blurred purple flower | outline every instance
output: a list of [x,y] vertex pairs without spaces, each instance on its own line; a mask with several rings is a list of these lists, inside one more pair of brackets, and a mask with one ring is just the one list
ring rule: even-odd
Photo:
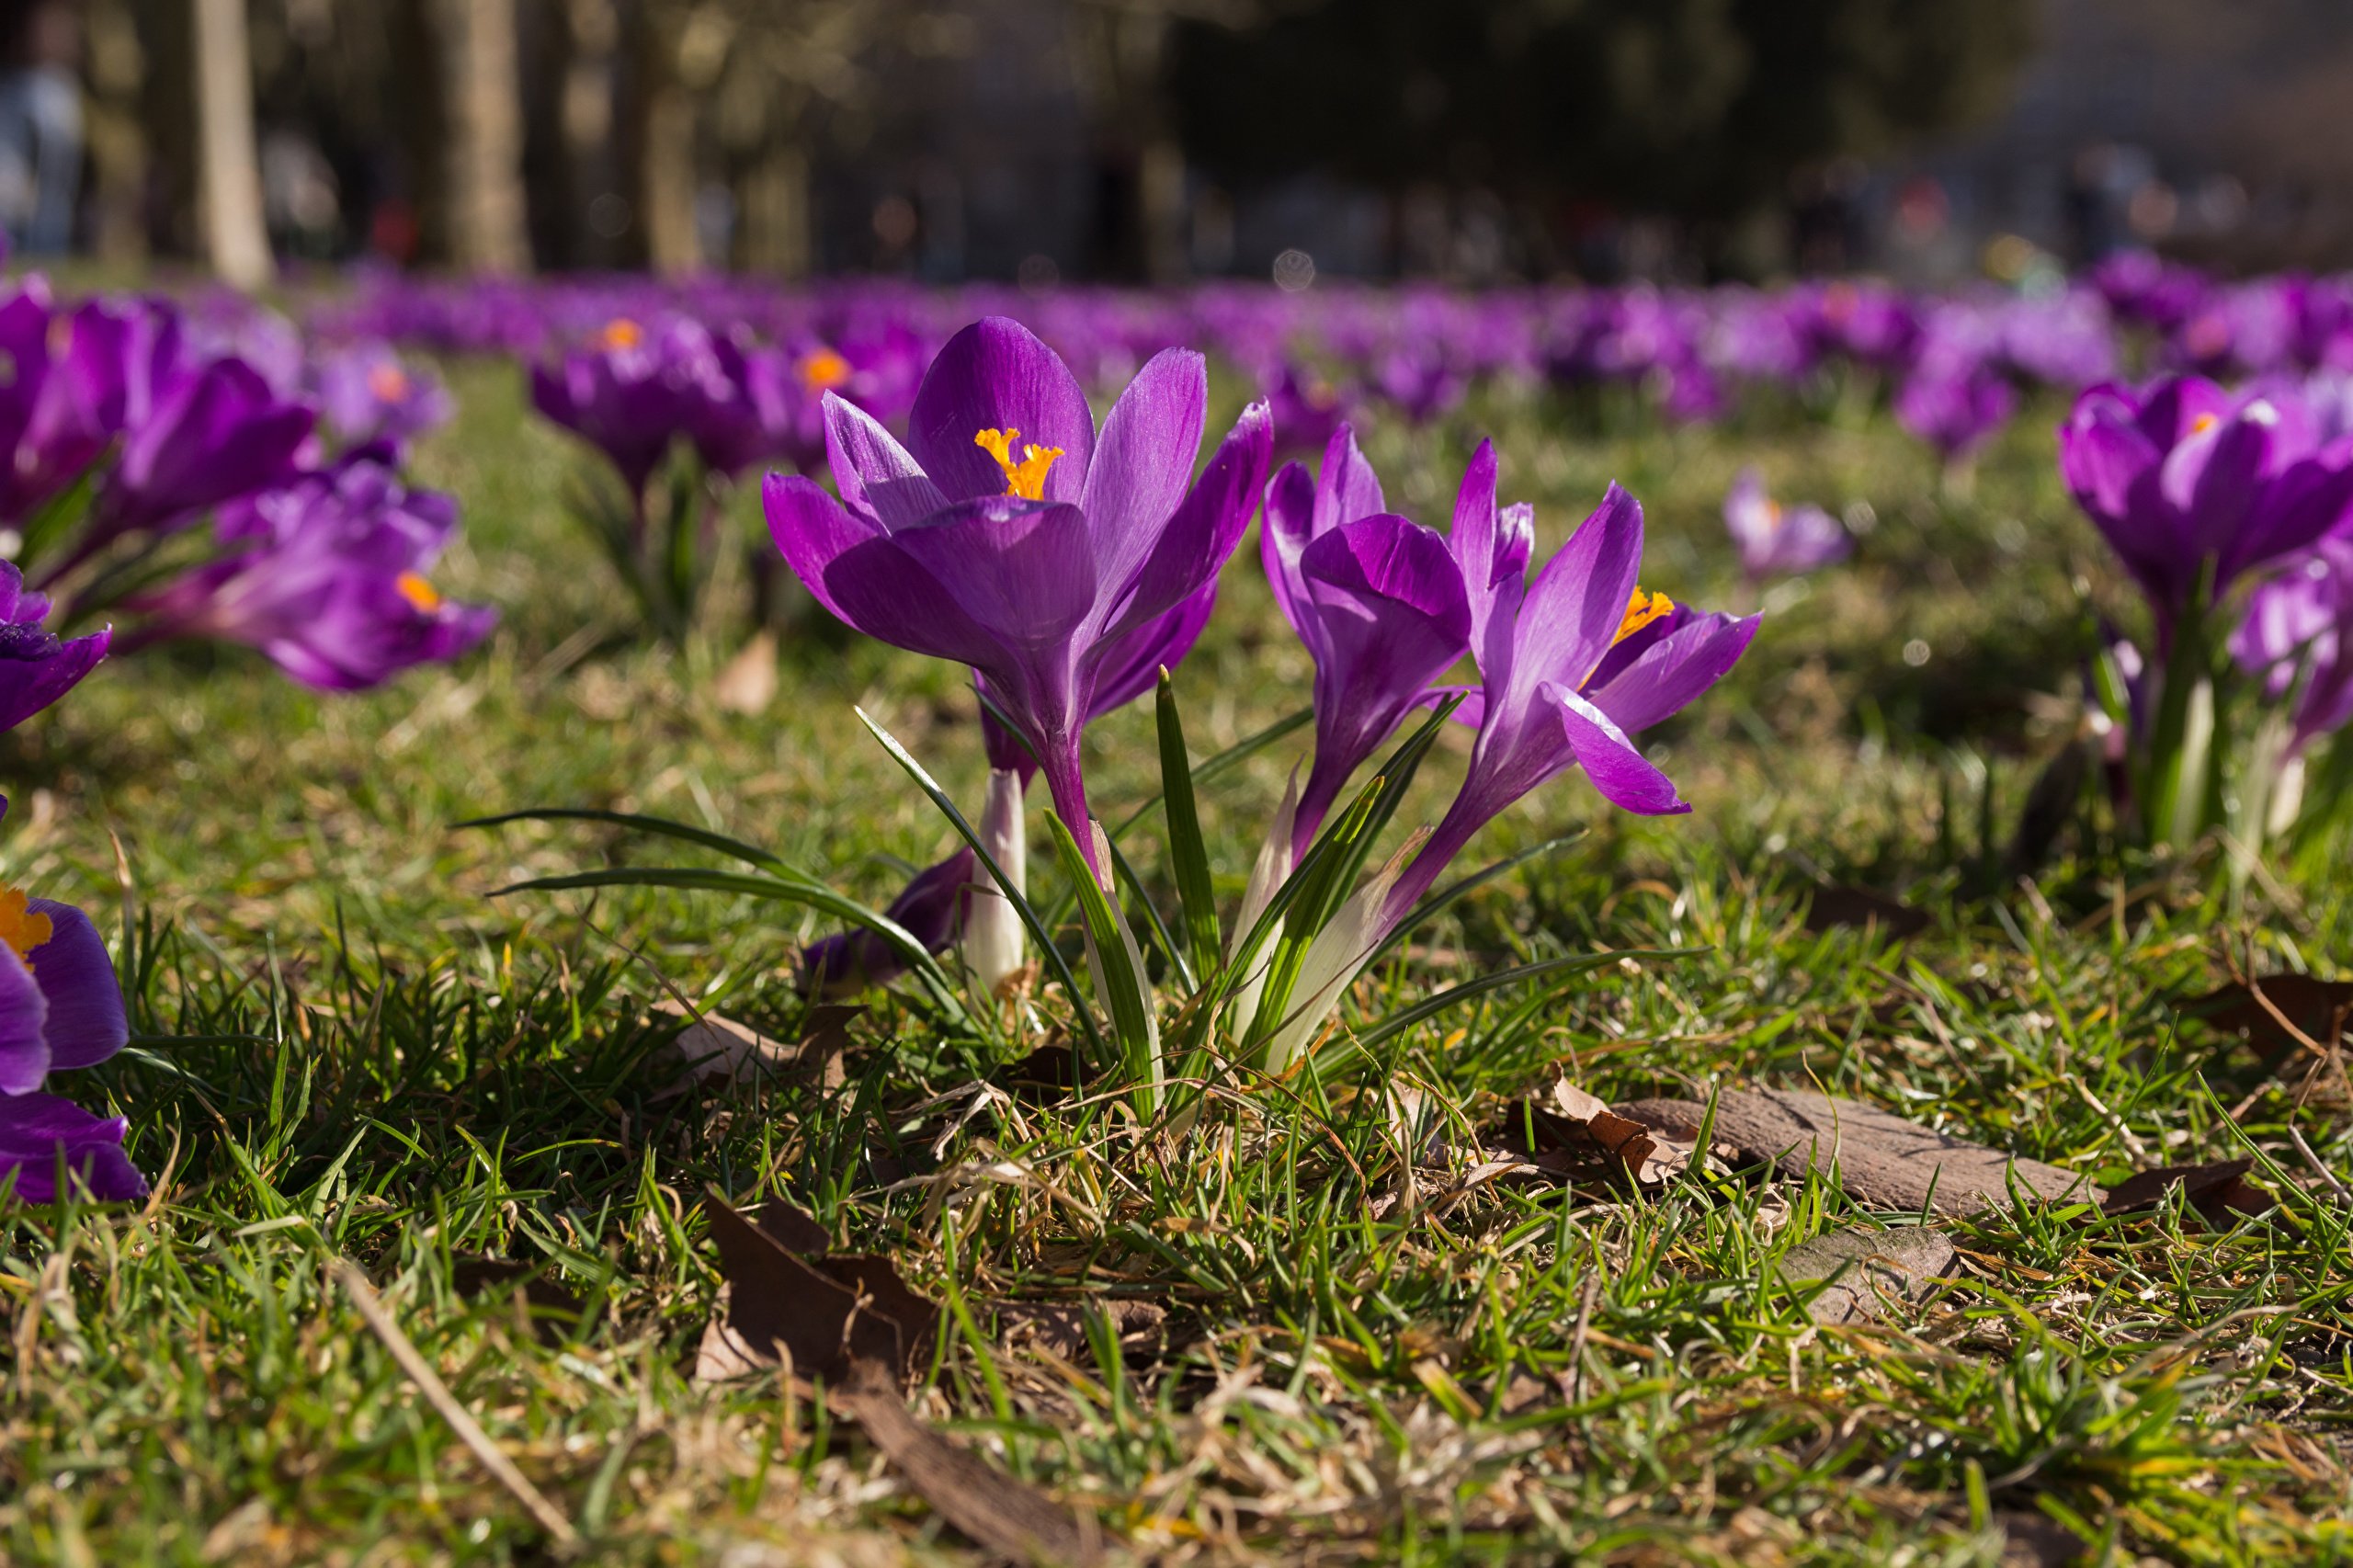
[[429,371],[404,364],[389,344],[368,342],[329,351],[316,362],[312,380],[325,424],[347,445],[358,446],[382,440],[405,443],[444,424],[454,411],[451,398],[439,378]]
[[1754,582],[1777,574],[1802,574],[1847,559],[1853,541],[1840,523],[1823,508],[1807,503],[1786,506],[1768,495],[1761,474],[1753,467],[1740,472],[1723,504],[1723,519],[1741,558],[1744,572]]
[[85,676],[108,653],[113,636],[110,629],[71,640],[62,640],[42,627],[51,605],[44,596],[24,591],[22,574],[13,563],[0,562],[0,732],[8,731],[55,701]]
[[454,660],[483,640],[496,620],[494,609],[445,600],[425,576],[455,531],[458,511],[449,497],[403,486],[381,447],[357,451],[334,467],[255,496],[222,517],[216,533],[230,553],[128,605],[148,618],[137,632],[140,642],[188,637],[211,638],[255,646],[296,680],[322,689],[352,690],[372,687],[417,664]]
[[2217,599],[2245,572],[2305,550],[2340,523],[2353,504],[2353,438],[2321,445],[2302,402],[2280,392],[2235,396],[2200,378],[2170,376],[2140,390],[2109,383],[2082,395],[2059,433],[2059,467],[2073,494],[2143,589],[2154,614],[2160,655],[2170,648],[2173,629],[2191,605],[2203,569],[2211,562],[2211,595]]

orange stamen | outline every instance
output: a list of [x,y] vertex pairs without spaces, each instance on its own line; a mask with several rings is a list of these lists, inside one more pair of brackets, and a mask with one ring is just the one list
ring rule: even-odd
[[1044,483],[1053,463],[1065,454],[1063,449],[1028,445],[1019,461],[1011,455],[1020,433],[1017,427],[983,429],[975,435],[975,444],[991,453],[1006,477],[1007,495],[1030,500],[1041,500]]
[[390,365],[379,365],[370,369],[365,381],[370,395],[383,402],[398,402],[406,397],[410,388],[409,379],[399,368]]
[[52,921],[45,915],[29,911],[27,894],[16,888],[0,888],[0,938],[30,966],[30,952],[50,941],[54,933]]
[[430,614],[438,610],[442,602],[441,596],[425,577],[413,572],[404,572],[395,580],[395,589],[420,613]]
[[1638,586],[1634,590],[1620,625],[1612,641],[1613,644],[1622,642],[1653,622],[1672,612],[1675,608],[1673,601],[1664,593],[1646,593]]
[[609,321],[598,335],[597,341],[601,347],[609,350],[624,350],[636,347],[643,339],[642,330],[637,323],[622,316]]
[[813,392],[838,387],[850,378],[853,369],[844,357],[830,348],[819,348],[804,356],[800,365],[800,373],[807,388]]

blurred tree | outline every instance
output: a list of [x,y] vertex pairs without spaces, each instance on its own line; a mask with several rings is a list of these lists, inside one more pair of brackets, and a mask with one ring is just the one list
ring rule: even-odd
[[523,184],[523,131],[516,0],[438,0],[435,17],[449,108],[446,144],[449,245],[451,261],[467,269],[511,274],[530,269]]
[[256,290],[269,281],[274,269],[264,222],[254,122],[253,82],[244,0],[191,0],[202,196],[207,251],[212,267],[224,280],[240,289]]
[[1401,191],[1416,181],[1486,186],[1514,200],[1524,220],[1542,227],[1570,203],[1719,222],[1780,202],[1795,171],[1833,157],[1872,153],[1996,108],[2030,40],[2031,0],[1263,0],[1259,16],[1239,26],[1189,19],[1177,28],[1169,76],[1188,151],[1219,176],[1242,182],[1323,171]]

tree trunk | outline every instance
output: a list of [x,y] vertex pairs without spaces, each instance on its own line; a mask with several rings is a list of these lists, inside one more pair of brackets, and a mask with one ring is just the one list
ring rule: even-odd
[[643,216],[649,259],[656,271],[670,276],[695,270],[701,262],[695,210],[694,103],[672,72],[656,67],[647,83],[641,151],[640,210]]
[[269,283],[274,270],[264,220],[254,121],[253,88],[244,0],[192,0],[202,199],[207,249],[215,273],[233,286],[251,291]]
[[523,131],[515,0],[439,0],[437,17],[449,115],[446,175],[449,203],[449,233],[452,260],[462,268],[513,275],[530,269],[526,197],[522,182]]
[[764,149],[748,171],[745,181],[743,264],[750,270],[782,278],[796,279],[807,276],[813,265],[809,199],[809,171],[807,158],[801,149],[788,142]]
[[91,101],[87,138],[94,188],[92,200],[94,249],[100,261],[133,265],[145,259],[149,250],[145,211],[150,157],[140,95],[148,62],[126,0],[96,0],[90,14],[88,72]]

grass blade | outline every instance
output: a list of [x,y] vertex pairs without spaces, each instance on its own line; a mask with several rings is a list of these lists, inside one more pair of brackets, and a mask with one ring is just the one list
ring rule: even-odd
[[[1194,969],[1206,974],[1216,962],[1223,940],[1205,846],[1199,825],[1188,751],[1171,676],[1164,667],[1159,676],[1156,707],[1164,805],[1167,822],[1169,859],[1182,903]],[[1193,989],[1188,976],[1186,989]]]

